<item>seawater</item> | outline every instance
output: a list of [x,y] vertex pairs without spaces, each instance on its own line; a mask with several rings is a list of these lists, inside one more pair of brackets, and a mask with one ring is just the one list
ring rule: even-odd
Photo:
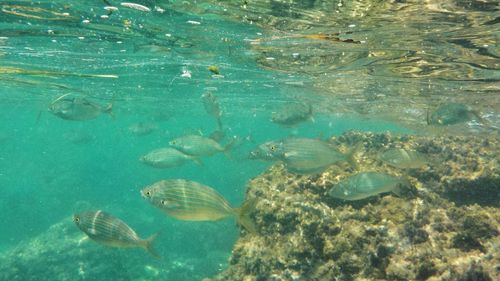
[[[363,115],[335,102],[328,94],[318,92],[313,87],[319,76],[302,71],[283,71],[257,63],[266,50],[252,48],[251,40],[262,37],[282,36],[282,33],[212,13],[205,14],[196,10],[176,9],[166,1],[144,1],[144,5],[161,7],[162,11],[142,12],[117,5],[119,10],[109,14],[103,1],[84,1],[80,3],[57,1],[7,1],[0,4],[0,134],[0,218],[0,249],[5,253],[42,234],[51,226],[69,219],[73,213],[86,209],[103,209],[126,221],[143,237],[161,231],[155,246],[164,259],[157,262],[140,250],[119,250],[102,247],[102,251],[132,257],[140,264],[153,264],[157,268],[176,268],[180,272],[176,280],[192,280],[204,276],[212,276],[225,268],[233,245],[238,237],[238,227],[234,220],[215,222],[181,222],[167,217],[142,199],[139,192],[143,187],[161,179],[184,178],[197,181],[215,188],[237,208],[244,200],[246,182],[262,173],[270,164],[246,159],[247,153],[255,146],[265,141],[295,136],[318,138],[337,136],[349,130],[402,133],[415,133],[415,128],[394,118],[383,119],[381,115]],[[220,154],[202,159],[202,166],[191,163],[171,169],[155,169],[138,162],[139,157],[151,150],[168,146],[169,139],[193,132],[208,135],[217,129],[215,120],[205,112],[200,96],[209,90],[219,98],[226,137],[222,142],[229,142],[233,135],[243,140],[229,155]],[[49,113],[47,107],[52,100],[66,93],[83,95],[101,104],[113,103],[113,116],[104,114],[93,120],[79,122],[63,120]],[[295,128],[284,128],[270,121],[271,112],[296,99],[311,103],[315,109],[313,121],[305,122]],[[133,123],[153,121],[159,127],[147,136],[135,136],[128,129]],[[392,77],[381,77],[374,91],[384,92],[384,88],[395,90],[401,83],[393,83]],[[67,136],[74,133],[92,135],[92,140],[84,144],[72,143]],[[353,78],[351,69],[338,68],[337,75],[345,82],[346,77]],[[211,65],[219,66],[221,76],[213,76],[207,68]],[[167,115],[166,120],[150,121],[158,114]],[[113,280],[112,273],[100,280]],[[341,87],[347,96],[347,84]],[[168,274],[160,271],[159,278]],[[398,103],[397,98],[387,102]],[[277,58],[265,58],[271,62]]]

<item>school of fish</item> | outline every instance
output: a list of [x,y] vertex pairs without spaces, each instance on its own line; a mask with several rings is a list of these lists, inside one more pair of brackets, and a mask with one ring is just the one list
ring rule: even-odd
[[[404,175],[404,171],[410,169],[418,169],[432,163],[425,155],[411,148],[390,148],[380,151],[376,159],[382,165],[387,165],[401,170],[403,175],[393,175],[376,171],[359,171],[355,157],[358,148],[354,147],[341,149],[326,139],[295,137],[267,141],[256,146],[248,155],[247,160],[259,160],[282,164],[289,173],[303,175],[315,175],[323,172],[333,165],[349,165],[353,173],[344,177],[327,192],[330,197],[347,202],[357,200],[361,200],[385,193],[391,193],[399,197],[403,188],[411,185]],[[249,234],[258,234],[258,228],[250,215],[255,209],[259,198],[249,198],[238,208],[232,206],[215,188],[187,179],[164,179],[143,188],[140,193],[141,197],[152,206],[172,218],[188,221],[215,221],[232,218]],[[186,134],[165,141],[165,146],[146,152],[139,158],[140,162],[153,168],[165,169],[174,168],[191,162],[202,166],[202,159],[220,153],[229,156],[232,149],[240,143],[237,137],[225,141],[225,129],[222,122],[222,110],[216,95],[211,92],[205,92],[201,97],[206,113],[214,119],[217,129],[209,136],[193,133]],[[160,257],[152,247],[157,233],[146,239],[140,238],[136,232],[122,220],[101,210],[87,210],[74,215],[73,220],[77,227],[91,239],[103,245],[122,248],[142,248],[156,258]],[[94,119],[104,114],[112,114],[113,103],[102,104],[84,96],[65,94],[53,100],[48,106],[49,112],[64,120],[83,121]],[[479,114],[465,105],[452,103],[438,107],[427,115],[428,126],[441,126],[452,125],[474,119],[481,120]],[[288,106],[282,106],[271,114],[270,121],[286,128],[293,128],[304,122],[314,120],[312,105],[304,103],[293,103]],[[127,131],[137,136],[141,136],[153,133],[158,127],[152,120],[131,124]],[[94,136],[76,131],[67,136],[68,141],[84,144],[94,140]],[[140,7],[126,4],[121,6],[145,10]]]

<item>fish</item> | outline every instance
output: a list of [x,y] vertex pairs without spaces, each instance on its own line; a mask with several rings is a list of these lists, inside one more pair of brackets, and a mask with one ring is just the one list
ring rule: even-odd
[[198,157],[206,156],[210,156],[215,154],[221,152],[227,153],[233,147],[235,140],[223,146],[216,141],[214,139],[194,134],[191,134],[180,137],[174,139],[169,142],[170,146],[186,154]]
[[143,249],[156,258],[160,258],[153,247],[153,241],[157,238],[158,233],[154,234],[146,239],[141,239],[133,229],[121,220],[101,210],[95,211],[86,211],[73,215],[73,221],[80,230],[85,233],[88,237],[101,244],[112,247],[125,248],[133,248],[138,247]]
[[222,120],[221,122],[222,111],[221,111],[217,96],[214,94],[210,92],[205,92],[207,93],[202,94],[201,99],[202,97],[204,107],[207,113],[215,118],[217,123],[218,128],[219,132],[223,130]]
[[48,110],[53,114],[65,120],[77,121],[81,121],[94,119],[103,113],[112,115],[112,105],[111,103],[105,106],[96,103],[91,101],[84,97],[76,96],[69,94],[65,94],[52,101],[48,107]]
[[444,126],[467,122],[475,119],[483,123],[483,120],[478,112],[467,106],[463,104],[459,103],[447,103],[439,106],[431,113],[428,110],[427,115],[427,125],[433,125]]
[[167,147],[169,148],[162,148],[151,151],[145,155],[141,156],[139,160],[143,163],[152,167],[159,168],[170,168],[179,166],[183,165],[186,161],[193,161],[197,164],[202,165],[202,163],[197,157],[186,154],[174,148]]
[[387,164],[394,167],[406,169],[407,168],[419,168],[425,165],[429,162],[427,158],[421,153],[417,151],[408,149],[400,148],[391,148],[378,155],[378,159]]
[[238,223],[251,233],[256,233],[256,227],[249,215],[255,208],[256,200],[248,200],[243,204],[241,208],[233,208],[225,198],[215,190],[210,187],[197,182],[183,179],[169,179],[159,181],[147,186],[141,190],[142,197],[169,216],[173,217],[180,220],[195,221],[216,221],[232,217],[236,218]]
[[71,131],[64,134],[63,135],[64,139],[65,139],[74,144],[79,144],[77,145],[83,144],[87,144],[95,141],[96,137],[93,135],[87,132],[81,131]]
[[294,127],[303,122],[308,120],[312,120],[312,107],[310,104],[302,103],[291,103],[293,104],[288,104],[277,111],[272,113],[271,117],[271,121],[285,127]]
[[142,136],[150,134],[156,130],[157,129],[157,125],[151,122],[140,122],[132,124],[128,128],[129,132],[130,132],[135,135],[140,136]]
[[273,161],[278,160],[277,156],[272,153],[268,152],[269,151],[269,147],[273,145],[276,142],[272,141],[261,144],[249,153],[248,158],[248,159],[255,160]]
[[400,189],[401,185],[409,186],[408,180],[383,173],[370,171],[371,172],[364,172],[358,173],[347,178],[335,185],[328,193],[331,197],[351,201],[363,199],[382,193],[388,192],[392,192],[400,197],[401,192]]
[[282,140],[267,142],[264,149],[267,155],[265,157],[277,160],[282,161],[289,172],[300,174],[316,174],[322,172],[331,165],[341,161],[346,161],[355,167],[356,164],[353,158],[356,149],[351,149],[349,152],[345,153],[340,152],[336,147],[324,141],[318,139],[302,138],[290,138]]

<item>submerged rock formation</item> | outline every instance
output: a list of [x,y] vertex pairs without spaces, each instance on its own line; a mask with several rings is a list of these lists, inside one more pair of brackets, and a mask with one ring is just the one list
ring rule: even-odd
[[[155,244],[156,248],[161,255],[161,259],[157,260],[141,249],[120,249],[105,247],[89,239],[84,239],[85,235],[79,231],[69,218],[50,227],[47,231],[32,239],[21,243],[15,248],[0,255],[0,280],[19,281],[37,281],[41,280],[64,281],[91,280],[141,281],[172,280],[182,281],[201,280],[206,274],[211,275],[225,267],[224,261],[228,259],[224,248],[219,251],[215,250],[218,243],[208,240],[205,246],[208,252],[198,251],[202,258],[188,254],[182,256],[169,253],[168,249],[161,248],[162,242],[167,239],[174,245],[179,244],[182,239],[173,235],[167,238],[161,234]],[[187,233],[202,229],[209,232],[215,232],[218,228],[213,228],[208,225],[199,225],[187,229]],[[187,235],[182,231],[178,231],[178,235]],[[194,246],[184,244],[183,247],[192,248]],[[199,242],[194,238],[193,243]]]
[[[500,177],[498,167],[499,139],[484,137],[443,137],[435,138],[363,133],[347,133],[330,141],[341,146],[351,147],[357,145],[361,147],[357,157],[360,166],[355,169],[348,165],[331,166],[328,170],[317,176],[301,176],[290,174],[279,164],[272,167],[262,175],[253,179],[248,186],[247,196],[259,198],[254,217],[258,227],[258,235],[243,235],[235,245],[226,271],[215,277],[211,281],[239,280],[414,280],[500,280]],[[406,177],[412,185],[399,198],[388,193],[358,201],[343,201],[328,197],[327,192],[338,182],[357,171],[375,170]],[[416,169],[397,169],[380,162],[376,156],[382,148],[403,147],[417,150],[429,158],[429,165]]]

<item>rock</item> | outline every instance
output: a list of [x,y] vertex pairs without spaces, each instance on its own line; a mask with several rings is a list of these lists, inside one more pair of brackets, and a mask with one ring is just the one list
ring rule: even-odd
[[[359,170],[375,170],[406,177],[413,186],[413,193],[399,197],[389,194],[352,202],[345,202],[328,197],[327,192],[335,183],[356,171],[345,165],[333,166],[318,176],[299,176],[288,173],[281,164],[274,166],[248,183],[247,197],[260,199],[253,217],[257,223],[259,235],[246,235],[240,238],[235,245],[228,269],[211,280],[406,280],[497,280],[500,276],[498,268],[500,235],[499,228],[500,218],[498,184],[500,178],[497,166],[491,164],[497,160],[498,142],[496,138],[488,138],[489,146],[483,146],[484,139],[473,137],[449,137],[433,138],[410,136],[393,136],[386,134],[348,133],[330,141],[335,144],[352,146],[362,142],[363,146],[358,156]],[[432,161],[427,167],[406,170],[393,168],[377,160],[375,156],[382,147],[409,147],[426,154]],[[477,185],[478,179],[496,186],[496,190]],[[470,192],[471,188],[479,192]]]
[[[88,239],[83,239],[87,236],[80,232],[69,218],[52,226],[46,231],[37,237],[22,243],[15,248],[0,256],[0,280],[19,281],[37,281],[41,280],[64,281],[91,280],[144,281],[171,280],[182,281],[201,280],[206,276],[212,275],[226,266],[227,253],[219,251],[212,250],[202,258],[189,256],[179,256],[167,255],[167,251],[158,251],[162,257],[161,261],[153,258],[141,249],[119,249],[106,247]],[[161,234],[158,240],[165,239]],[[161,244],[160,240],[154,244]],[[158,247],[157,250],[164,250]]]

